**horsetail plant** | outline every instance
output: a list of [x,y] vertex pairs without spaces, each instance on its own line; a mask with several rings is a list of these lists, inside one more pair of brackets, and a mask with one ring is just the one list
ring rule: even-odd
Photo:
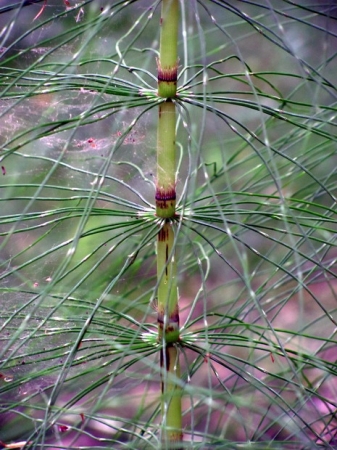
[[336,61],[336,21],[333,2],[185,0],[13,0],[0,7],[0,299],[0,447],[42,450],[46,448],[132,450],[231,449],[334,449],[336,445],[337,374],[336,365],[336,222],[336,125],[337,71],[332,69]]

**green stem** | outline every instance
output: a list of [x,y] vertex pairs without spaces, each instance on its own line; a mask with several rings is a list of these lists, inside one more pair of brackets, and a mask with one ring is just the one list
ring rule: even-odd
[[177,48],[179,13],[179,0],[162,0],[160,55],[158,62],[158,96],[166,98],[166,101],[159,105],[157,144],[156,216],[162,219],[161,226],[157,239],[158,317],[158,340],[161,345],[160,357],[162,380],[162,441],[167,450],[172,447],[176,448],[182,440],[182,418],[179,351],[178,347],[179,337],[179,314],[177,276],[177,270],[175,256],[175,238],[174,219],[176,214],[176,103],[170,99],[176,95],[177,79]]
[[[170,442],[177,442],[182,441],[181,387],[175,381],[180,378],[179,356],[176,344],[179,340],[179,312],[177,278],[177,271],[174,248],[175,242],[174,220],[169,219],[175,215],[175,175],[174,144],[172,144],[172,151],[162,153],[162,147],[158,146],[158,168],[157,177],[160,183],[156,193],[157,215],[163,218],[164,222],[158,234],[157,239],[158,314],[158,341],[162,343],[161,352],[162,387],[162,416],[163,434],[162,439],[167,449]],[[171,102],[162,105],[172,115],[171,106],[175,117],[174,109],[175,105]],[[174,142],[174,135],[167,139],[170,143]],[[166,125],[170,128],[171,117]]]
[[177,81],[178,58],[177,53],[178,34],[179,14],[179,0],[162,0],[161,19],[160,55],[157,62],[158,68],[158,96],[166,98],[171,98],[176,95]]
[[157,241],[157,265],[158,287],[157,296],[158,294],[158,327],[159,341],[165,344],[170,344],[178,342],[179,338],[179,321],[178,294],[176,270],[176,262],[174,256],[174,231],[173,226],[170,222],[166,221],[161,230],[159,231]]
[[157,177],[156,200],[156,216],[163,218],[173,218],[175,214],[176,198],[176,192],[175,188],[176,180],[176,155],[175,132],[176,122],[175,103],[168,101],[159,105],[158,135],[157,136]]
[[[183,438],[182,427],[181,387],[177,382],[180,378],[180,368],[178,348],[175,344],[168,344],[161,352],[162,384],[162,404],[163,426],[162,441],[166,448],[170,448],[170,444],[175,444],[181,442]],[[178,448],[176,444],[174,448]]]

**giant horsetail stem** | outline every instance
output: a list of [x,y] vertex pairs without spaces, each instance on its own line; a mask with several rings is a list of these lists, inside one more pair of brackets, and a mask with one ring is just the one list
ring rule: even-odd
[[174,99],[176,95],[178,59],[177,54],[179,14],[179,0],[162,0],[161,18],[160,55],[157,61],[158,71],[158,96],[163,98],[163,102],[159,106],[159,111],[157,141],[157,174],[155,199],[156,203],[156,216],[161,219],[157,240],[157,280],[158,314],[157,320],[158,328],[158,341],[161,345],[160,355],[162,396],[161,397],[162,423],[162,441],[166,448],[170,448],[170,444],[176,448],[183,439],[182,426],[182,417],[179,351],[179,341],[180,337],[177,277],[177,269],[175,253],[175,241],[176,191],[176,105]]

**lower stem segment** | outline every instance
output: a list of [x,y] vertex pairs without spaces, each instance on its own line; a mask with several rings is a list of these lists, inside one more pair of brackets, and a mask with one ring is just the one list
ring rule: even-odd
[[[162,383],[162,416],[163,418],[162,441],[166,448],[170,448],[170,444],[175,444],[181,442],[183,438],[182,427],[181,386],[178,384],[180,381],[180,368],[178,348],[175,344],[169,344],[162,348],[161,353]],[[174,448],[179,448],[175,446]]]
[[166,219],[164,224],[158,234],[157,245],[158,305],[158,340],[161,345],[161,351],[160,356],[162,380],[162,440],[166,448],[170,448],[170,443],[177,443],[182,441],[182,418],[180,373],[178,341],[179,343],[179,318],[177,276],[176,262],[174,255],[174,242],[175,238],[174,225],[169,219]]
[[179,339],[179,320],[178,297],[177,279],[176,268],[176,263],[173,251],[174,249],[174,232],[173,225],[168,221],[166,221],[158,234],[157,245],[157,263],[158,285],[158,334],[159,341],[168,344],[176,343]]

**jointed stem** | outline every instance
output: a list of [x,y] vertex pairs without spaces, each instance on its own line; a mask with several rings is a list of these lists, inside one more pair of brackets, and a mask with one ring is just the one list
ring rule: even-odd
[[162,440],[165,444],[165,448],[170,448],[169,444],[173,442],[178,442],[182,441],[182,420],[181,397],[180,374],[179,351],[178,345],[179,339],[179,317],[178,292],[176,272],[177,272],[176,263],[174,255],[174,224],[169,219],[165,219],[164,225],[158,233],[157,246],[158,304],[158,339],[161,344],[160,356],[162,380]]
[[179,0],[162,0],[161,28],[160,56],[158,62],[158,96],[166,98],[166,101],[160,104],[159,109],[157,144],[157,175],[156,198],[156,216],[163,219],[157,240],[158,314],[158,340],[161,345],[161,352],[160,356],[162,379],[162,440],[166,448],[170,449],[170,444],[182,442],[182,420],[180,374],[179,353],[179,313],[177,279],[177,272],[174,247],[175,243],[176,190],[176,110],[175,102],[170,99],[176,96],[177,78],[177,46],[179,15]]

